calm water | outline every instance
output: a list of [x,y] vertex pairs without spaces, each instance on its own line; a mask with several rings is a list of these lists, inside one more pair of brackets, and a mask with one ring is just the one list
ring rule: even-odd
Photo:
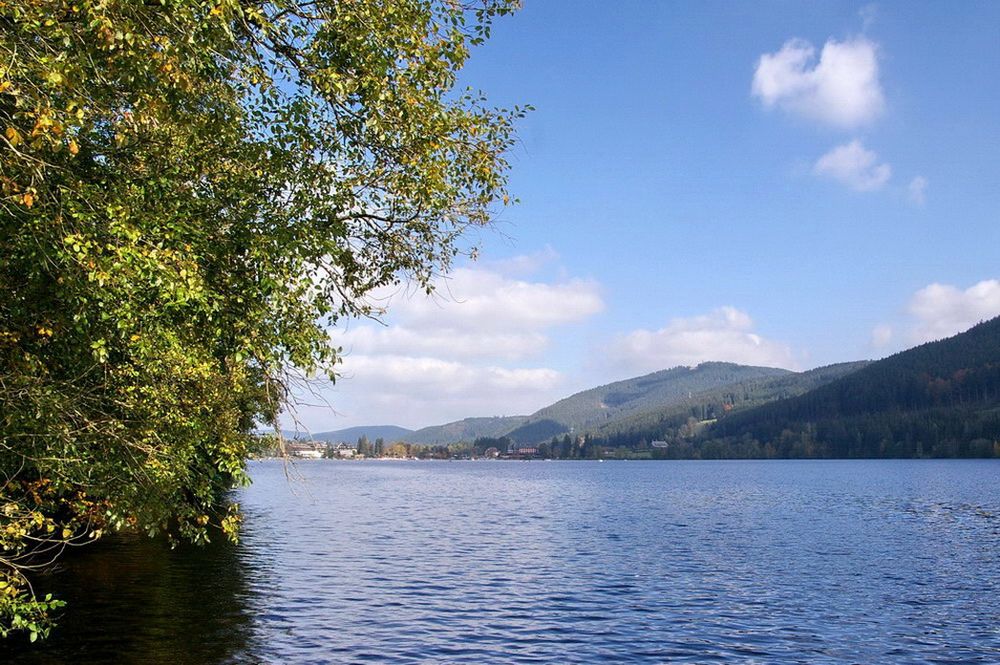
[[789,663],[1000,663],[1000,463],[993,461],[715,462],[436,462],[314,462],[298,462],[289,481],[280,462],[253,464],[254,487],[240,493],[247,521],[242,545],[170,550],[145,541],[115,543],[84,551],[39,585],[59,587],[72,604],[57,633],[43,646],[0,655],[4,662],[282,662],[495,663],[692,662]]

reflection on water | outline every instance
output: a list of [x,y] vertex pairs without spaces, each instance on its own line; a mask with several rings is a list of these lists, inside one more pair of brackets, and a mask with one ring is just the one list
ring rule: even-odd
[[849,663],[906,662],[1000,663],[1000,464],[995,461],[701,462],[596,463],[592,462],[338,462],[318,460],[297,465],[301,477],[290,482],[277,462],[254,463],[255,485],[238,497],[247,512],[242,544],[170,551],[148,541],[107,544],[73,559],[50,582],[71,601],[70,610],[50,643],[0,657],[15,662],[108,662],[199,663],[231,662],[554,663],[631,662]]
[[0,648],[0,663],[166,663],[189,664],[241,662],[250,651],[251,619],[247,603],[249,591],[237,547],[221,542],[202,547],[180,546],[172,551],[165,542],[136,537],[113,537],[66,555],[56,570],[36,578],[36,588],[44,593],[50,589],[69,603],[50,639],[29,646],[22,637]]

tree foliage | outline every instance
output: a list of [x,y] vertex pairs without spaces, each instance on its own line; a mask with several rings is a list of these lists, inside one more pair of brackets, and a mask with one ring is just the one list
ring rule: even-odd
[[513,11],[513,0],[483,0],[474,6],[443,0],[16,0],[0,3],[0,547],[0,634],[17,628],[44,635],[52,602],[35,597],[24,573],[71,544],[90,541],[108,530],[129,528],[203,541],[213,523],[235,536],[239,513],[220,509],[225,491],[246,480],[244,464],[257,423],[274,422],[287,397],[291,372],[333,374],[338,355],[325,330],[342,317],[372,314],[376,309],[365,295],[407,277],[425,286],[463,249],[462,232],[485,223],[507,202],[505,156],[520,109],[491,109],[480,94],[456,89],[457,75],[473,47],[488,37],[492,19]]

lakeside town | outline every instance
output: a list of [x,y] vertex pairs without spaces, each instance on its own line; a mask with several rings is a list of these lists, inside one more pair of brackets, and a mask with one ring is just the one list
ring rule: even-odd
[[368,443],[367,439],[363,439],[353,445],[346,442],[331,442],[295,440],[285,443],[285,451],[288,456],[300,459],[325,459],[348,460],[381,459],[408,459],[412,460],[441,459],[467,460],[484,459],[528,459],[540,457],[538,447],[517,446],[512,444],[502,449],[495,446],[485,447],[478,455],[474,446],[463,444],[457,444],[437,446],[425,446],[401,442],[386,444],[381,438],[372,443]]
[[[596,445],[590,436],[574,436],[566,435],[538,445],[520,445],[505,436],[498,439],[482,438],[470,443],[463,442],[446,445],[422,445],[399,441],[387,444],[381,437],[373,442],[362,436],[356,443],[294,439],[283,443],[284,454],[295,459],[326,459],[359,461],[367,459],[452,460],[482,460],[577,459],[653,459],[666,452],[670,445],[663,441],[653,441],[643,450],[627,450]],[[281,457],[281,445],[268,447],[268,456]]]

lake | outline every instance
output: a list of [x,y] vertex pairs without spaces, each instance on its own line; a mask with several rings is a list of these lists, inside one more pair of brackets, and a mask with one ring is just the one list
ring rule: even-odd
[[159,543],[132,538],[99,544],[66,559],[60,570],[38,579],[39,589],[56,588],[72,604],[47,644],[0,648],[2,662],[267,663],[583,663],[604,662],[875,663],[999,663],[1000,654],[1000,461],[463,462],[299,461],[287,472],[279,461],[252,462],[253,487],[236,493],[247,515],[242,543],[170,550]]

